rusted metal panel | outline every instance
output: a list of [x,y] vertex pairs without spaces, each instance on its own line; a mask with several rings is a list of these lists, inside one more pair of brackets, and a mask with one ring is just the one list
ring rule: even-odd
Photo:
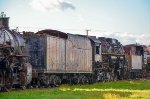
[[47,36],[47,43],[46,58],[47,72],[63,73],[65,72],[65,39],[52,36]]
[[68,34],[68,38],[66,42],[66,72],[69,73],[88,73],[92,72],[92,47],[90,41],[87,37],[83,36]]
[[27,42],[27,46],[30,57],[29,58],[31,65],[32,63],[33,69],[37,69],[42,70],[45,72],[50,73],[64,73],[65,71],[65,39],[49,35],[41,35],[33,34],[35,35],[31,35],[27,37],[26,38]]
[[132,69],[142,69],[142,56],[134,55],[130,56],[132,57]]
[[34,70],[35,69],[45,69],[45,63],[46,65],[45,60],[46,60],[45,58],[46,54],[45,52],[46,48],[45,50],[46,46],[45,48],[46,44],[46,39],[45,41],[46,37],[44,36],[34,35],[30,35],[25,37],[27,45],[26,46],[28,50],[29,56],[29,61],[32,65]]

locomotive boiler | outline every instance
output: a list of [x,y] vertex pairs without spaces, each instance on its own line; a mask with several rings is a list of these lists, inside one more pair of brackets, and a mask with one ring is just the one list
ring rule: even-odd
[[13,86],[18,85],[23,87],[30,83],[30,82],[32,78],[32,67],[29,62],[28,64],[27,58],[27,54],[25,46],[25,42],[23,38],[19,33],[14,30],[10,30],[9,27],[9,17],[5,17],[7,16],[2,12],[0,18],[0,90],[6,90],[13,87]]

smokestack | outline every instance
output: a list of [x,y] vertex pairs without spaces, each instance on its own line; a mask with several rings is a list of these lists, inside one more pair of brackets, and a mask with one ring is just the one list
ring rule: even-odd
[[0,28],[4,28],[9,29],[9,17],[6,17],[6,13],[5,15],[4,12],[1,12],[0,19]]

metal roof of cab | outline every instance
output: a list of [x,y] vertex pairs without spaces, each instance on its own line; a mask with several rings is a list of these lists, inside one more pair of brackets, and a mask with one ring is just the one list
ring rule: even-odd
[[93,43],[97,44],[101,44],[101,41],[100,40],[95,37],[97,36],[88,36],[88,37],[92,42]]

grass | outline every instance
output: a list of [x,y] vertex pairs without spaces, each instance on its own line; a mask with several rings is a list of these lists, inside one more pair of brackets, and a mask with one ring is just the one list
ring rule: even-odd
[[0,99],[121,99],[138,99],[136,98],[143,99],[150,99],[150,81],[116,81],[118,82],[113,82],[99,83],[88,85],[63,85],[57,88],[51,89],[34,89],[22,90],[18,91],[6,92],[0,93]]
[[[91,89],[95,88],[104,89],[127,89],[131,90],[129,89],[134,90],[148,90],[149,89],[150,91],[150,79],[149,81],[145,80],[146,81],[142,80],[140,81],[138,80],[136,81],[120,81],[112,82],[98,83],[90,85],[86,85],[78,86],[75,85],[71,86],[65,86],[67,85],[63,86],[66,88],[73,88],[71,89],[78,88],[83,88],[81,89],[85,88],[86,90],[86,88]],[[61,88],[63,88],[63,87],[62,85]]]

